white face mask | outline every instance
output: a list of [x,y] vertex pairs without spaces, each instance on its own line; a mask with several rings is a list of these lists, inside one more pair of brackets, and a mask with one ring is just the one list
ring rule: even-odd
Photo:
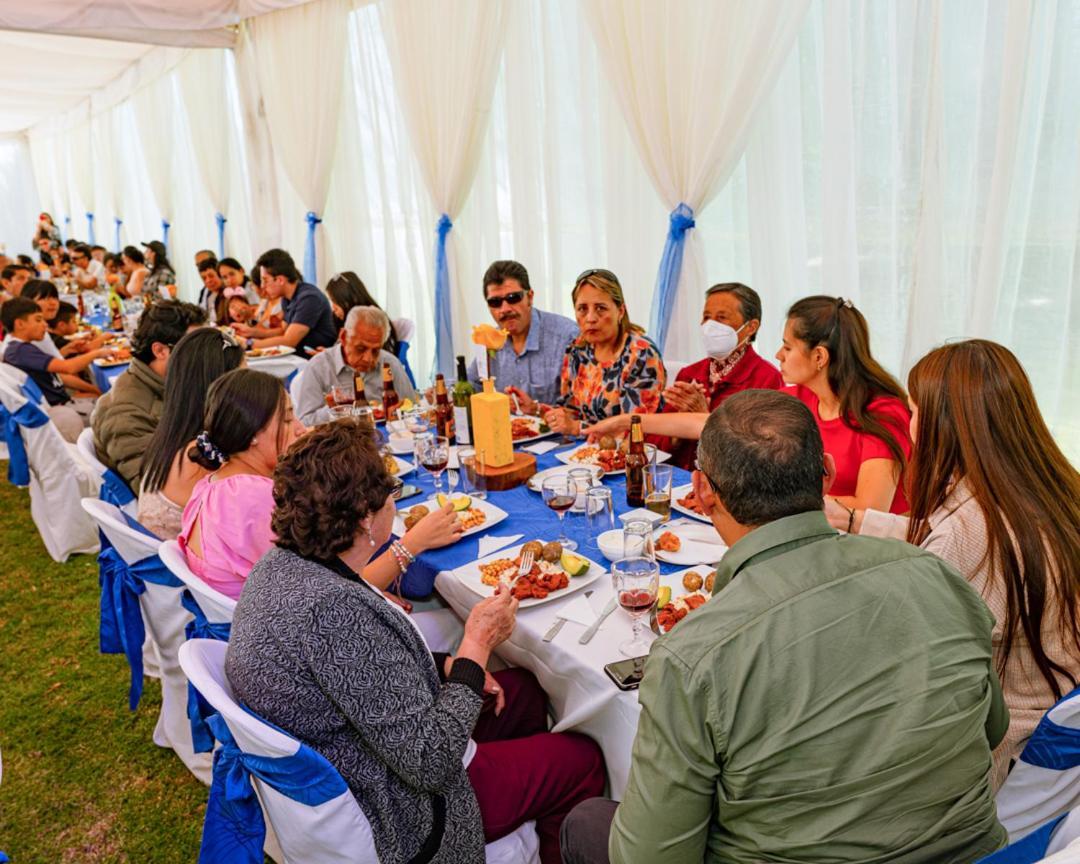
[[710,358],[721,360],[729,356],[738,346],[740,341],[738,333],[747,325],[745,324],[737,330],[726,324],[712,320],[708,320],[702,323],[701,328],[706,353]]

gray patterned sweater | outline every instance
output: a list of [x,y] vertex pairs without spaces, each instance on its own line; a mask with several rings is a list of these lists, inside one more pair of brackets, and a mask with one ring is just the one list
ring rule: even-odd
[[[381,864],[428,861],[469,864],[484,861],[484,839],[478,804],[461,761],[482,706],[482,670],[475,664],[458,661],[448,681],[442,684],[431,654],[413,625],[369,587],[286,550],[273,548],[252,569],[235,610],[225,670],[238,698],[251,710],[290,733],[321,754],[340,771],[370,823]],[[439,843],[439,822],[445,800],[445,826]],[[471,674],[480,673],[479,688]]]

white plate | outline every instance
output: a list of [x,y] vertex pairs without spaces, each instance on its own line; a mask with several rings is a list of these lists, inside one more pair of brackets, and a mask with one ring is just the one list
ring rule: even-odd
[[[473,498],[471,507],[485,513],[487,519],[481,524],[462,533],[461,538],[467,537],[482,532],[506,519],[508,515],[505,511],[487,501]],[[405,534],[404,519],[407,511],[418,504],[422,504],[432,511],[440,508],[434,497],[422,502],[413,502],[399,511],[394,520],[393,527],[394,536],[401,537]],[[455,493],[450,497],[460,497],[460,493]]]
[[258,362],[262,360],[267,360],[295,353],[295,347],[284,345],[279,345],[261,349],[255,349],[263,352],[255,357],[249,352],[245,352],[248,362]]
[[518,438],[514,438],[512,442],[515,447],[548,437],[554,434],[549,428],[547,432],[540,432],[541,421],[540,418],[527,415],[511,414],[511,423],[515,420],[527,420],[534,428],[536,434],[526,437]]
[[395,477],[403,477],[415,470],[415,466],[411,463],[396,456],[394,457],[398,467],[398,471]]
[[686,497],[693,489],[693,483],[688,483],[672,489],[671,498],[671,505],[672,509],[686,516],[711,524],[710,518],[678,503],[678,499]]
[[[477,561],[458,568],[452,572],[464,586],[482,597],[488,597],[494,592],[494,586],[485,585],[481,580],[480,565],[501,559],[515,559],[524,543],[500,550]],[[568,587],[549,594],[546,599],[531,598],[519,602],[519,608],[525,608],[565,597],[576,591],[589,585],[608,573],[608,569],[583,555],[576,552],[572,553],[589,561],[590,569],[585,575],[570,578]]]
[[[696,592],[690,592],[683,586],[682,581],[685,574],[692,570],[698,573],[703,581],[714,568],[710,566],[699,566],[687,568],[670,574],[660,574],[660,587],[668,586],[671,590],[673,599],[695,593],[702,595],[708,600],[712,596],[703,587]],[[655,605],[650,615],[650,626],[657,635],[664,634],[656,618],[657,609]]]
[[714,564],[722,558],[727,549],[713,526],[685,520],[674,520],[664,525],[657,526],[653,535],[655,544],[662,533],[669,531],[677,535],[682,543],[679,552],[664,551],[656,547],[656,555],[658,559],[672,564],[695,565]]
[[93,364],[101,368],[112,368],[130,364],[132,358],[124,359],[114,359],[98,358],[93,361]]
[[556,466],[537,472],[528,479],[527,486],[530,490],[538,493],[542,491],[542,486],[543,480],[549,477],[569,474],[568,472],[577,468],[591,468],[594,472],[595,483],[599,483],[603,475],[599,468],[595,466],[574,464],[576,465],[562,465]]
[[[580,450],[585,447],[592,447],[597,446],[586,443],[572,449],[555,454],[557,459],[565,464],[575,467],[588,467],[596,464],[591,460],[579,462],[574,461],[570,458]],[[661,450],[657,449],[656,454],[656,460],[658,464],[666,462],[671,458],[671,454]],[[605,476],[619,476],[625,473],[624,469],[613,471],[605,472]]]

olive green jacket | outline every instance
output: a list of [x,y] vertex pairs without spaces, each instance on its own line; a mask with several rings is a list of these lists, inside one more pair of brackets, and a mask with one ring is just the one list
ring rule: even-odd
[[143,362],[135,358],[126,371],[116,378],[110,390],[99,398],[92,419],[94,445],[99,459],[119,474],[138,496],[144,455],[150,439],[156,429],[163,410],[164,379]]

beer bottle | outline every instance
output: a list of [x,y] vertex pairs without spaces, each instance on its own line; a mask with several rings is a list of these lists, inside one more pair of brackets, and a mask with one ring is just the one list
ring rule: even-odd
[[454,410],[449,398],[443,373],[437,373],[436,378],[435,393],[437,434],[447,438],[451,443],[454,438],[455,427],[454,420]]
[[354,372],[354,397],[355,405],[360,406],[366,406],[367,402],[363,374],[358,372]]
[[383,396],[382,400],[384,416],[387,422],[398,419],[398,410],[401,400],[395,390],[392,371],[389,364],[384,363],[382,368]]
[[644,444],[644,435],[641,423],[641,415],[634,414],[631,420],[629,443],[629,450],[626,457],[626,502],[629,507],[643,507],[645,503],[646,491],[646,478],[647,460]]
[[461,445],[471,445],[473,439],[472,426],[471,396],[476,392],[474,387],[468,380],[464,356],[457,356],[457,380],[453,386],[454,422],[457,443]]

